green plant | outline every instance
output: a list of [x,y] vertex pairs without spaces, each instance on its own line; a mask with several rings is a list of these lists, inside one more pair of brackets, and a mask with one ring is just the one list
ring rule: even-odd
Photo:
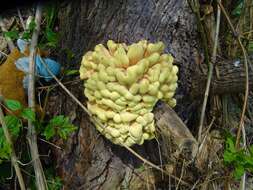
[[54,32],[53,27],[54,27],[57,16],[58,10],[58,4],[54,2],[48,2],[44,9],[45,15],[45,26],[42,26],[42,35],[39,45],[42,48],[56,48],[59,41],[59,34],[56,32]]
[[233,136],[229,135],[226,139],[225,146],[224,157],[224,161],[225,165],[230,166],[234,169],[233,174],[236,179],[240,179],[240,178],[244,173],[245,172],[253,172],[253,145],[248,148],[248,150],[242,149],[236,149],[235,144],[235,139]]
[[19,31],[15,28],[14,27],[11,31],[3,32],[3,33],[5,37],[6,38],[10,38],[12,40],[17,40],[19,37]]
[[[24,108],[20,103],[20,102],[14,100],[10,100],[6,99],[5,102],[6,107],[11,111],[19,111],[19,112],[18,116],[14,115],[8,115],[4,117],[7,127],[12,137],[13,142],[14,141],[19,137],[21,129],[23,128],[23,124],[22,119],[26,119],[24,120],[31,119],[33,122],[35,119],[35,113],[29,108]],[[9,144],[7,142],[4,135],[3,130],[4,129],[0,128],[0,163],[4,160],[9,160],[10,158],[11,148]]]
[[[14,143],[18,138],[22,138],[22,134],[24,122],[29,119],[33,122],[36,127],[37,133],[45,136],[46,140],[52,139],[55,136],[59,136],[60,138],[67,139],[70,134],[78,128],[71,123],[68,117],[61,115],[53,117],[49,122],[41,122],[36,119],[36,114],[29,108],[24,107],[21,103],[15,100],[5,99],[4,103],[9,112],[15,111],[15,115],[13,114],[6,115],[4,118],[8,129],[12,139]],[[2,162],[10,159],[11,151],[11,147],[7,142],[4,135],[2,128],[0,126],[0,171],[2,170],[2,166],[4,166]],[[50,190],[59,190],[62,186],[61,179],[49,172],[47,176],[48,185]],[[0,173],[0,179],[4,176]]]
[[46,140],[50,140],[52,137],[57,136],[58,136],[63,139],[66,140],[68,135],[77,129],[77,127],[70,123],[69,118],[62,115],[58,115],[60,116],[56,116],[50,120],[48,124],[47,124],[43,133],[41,133],[45,136]]

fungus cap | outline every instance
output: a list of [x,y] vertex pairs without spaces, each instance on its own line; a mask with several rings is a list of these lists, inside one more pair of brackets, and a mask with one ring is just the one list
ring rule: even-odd
[[169,54],[163,53],[165,45],[161,42],[155,43],[150,43],[144,40],[132,44],[128,46],[123,43],[119,43],[109,40],[106,47],[101,44],[96,45],[93,51],[89,51],[83,56],[80,68],[80,78],[85,80],[84,85],[85,89],[84,93],[88,100],[88,109],[105,127],[104,131],[100,126],[95,126],[107,139],[116,144],[128,146],[135,144],[141,144],[146,140],[154,139],[155,133],[154,117],[152,110],[157,101],[160,99],[164,101],[173,108],[176,104],[176,99],[173,97],[177,87],[177,79],[178,67],[173,64],[173,57]]

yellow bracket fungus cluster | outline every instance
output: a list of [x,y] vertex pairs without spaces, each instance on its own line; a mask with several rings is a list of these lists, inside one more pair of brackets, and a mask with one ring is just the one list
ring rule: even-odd
[[83,56],[80,69],[80,78],[85,80],[84,86],[85,86],[84,94],[88,99],[87,106],[89,111],[106,127],[102,128],[97,125],[96,128],[109,140],[116,144],[128,146],[135,144],[141,144],[146,140],[154,138],[155,132],[154,116],[152,110],[157,101],[161,99],[166,102],[173,108],[176,104],[176,100],[173,98],[177,85],[178,76],[177,78],[178,67],[172,64],[174,58],[169,54],[164,54],[164,45],[162,42],[154,43],[149,43],[145,40],[143,40],[128,46],[123,43],[119,43],[109,40],[106,47],[101,44],[96,45],[94,51],[89,51]]

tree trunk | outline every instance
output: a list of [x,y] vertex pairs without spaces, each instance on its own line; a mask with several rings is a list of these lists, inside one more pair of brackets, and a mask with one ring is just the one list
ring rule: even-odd
[[[176,98],[178,103],[176,110],[181,118],[185,118],[193,111],[188,107],[191,103],[189,96],[189,83],[191,79],[191,72],[194,65],[195,55],[197,43],[196,41],[197,37],[195,19],[186,1],[170,0],[148,0],[144,1],[136,0],[96,0],[92,1],[82,0],[62,3],[59,13],[59,31],[61,31],[61,48],[69,50],[74,53],[74,59],[71,61],[67,60],[67,56],[63,53],[59,56],[60,61],[68,68],[71,67],[79,70],[82,55],[87,51],[93,49],[96,44],[105,43],[110,39],[119,42],[132,43],[144,39],[154,42],[159,41],[163,41],[166,46],[166,51],[172,53],[179,68],[179,87],[177,91]],[[47,109],[51,113],[68,115],[75,125],[79,126],[79,130],[66,142],[59,140],[55,140],[56,144],[64,148],[64,150],[55,149],[54,153],[58,174],[64,179],[64,189],[141,189],[165,187],[176,185],[178,181],[169,182],[168,177],[162,178],[163,174],[150,169],[134,156],[125,149],[111,143],[98,133],[90,121],[88,116],[66,95],[62,89],[58,88],[50,96]],[[160,159],[158,142],[156,140],[152,140],[141,146],[133,146],[134,150],[148,160],[158,165],[164,164],[168,165],[170,151],[166,150],[162,147]],[[85,98],[83,94],[83,84],[81,82],[72,86],[67,86],[78,99],[85,103]],[[164,139],[158,139],[158,141],[164,141]],[[174,176],[178,172],[174,171]],[[193,176],[190,180],[194,181]]]

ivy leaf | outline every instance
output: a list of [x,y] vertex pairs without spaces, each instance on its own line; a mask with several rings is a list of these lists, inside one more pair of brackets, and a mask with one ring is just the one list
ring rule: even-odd
[[20,102],[15,100],[7,99],[5,101],[6,106],[10,109],[10,110],[15,111],[22,109],[22,106]]
[[32,108],[27,108],[23,109],[21,113],[21,117],[25,119],[30,120],[33,122],[36,120],[36,116],[35,112],[30,109]]
[[13,115],[8,115],[4,117],[6,124],[6,125],[9,130],[9,131],[13,137],[17,138],[18,137],[20,132],[20,127],[21,129],[22,125],[19,119],[17,119],[19,118]]

